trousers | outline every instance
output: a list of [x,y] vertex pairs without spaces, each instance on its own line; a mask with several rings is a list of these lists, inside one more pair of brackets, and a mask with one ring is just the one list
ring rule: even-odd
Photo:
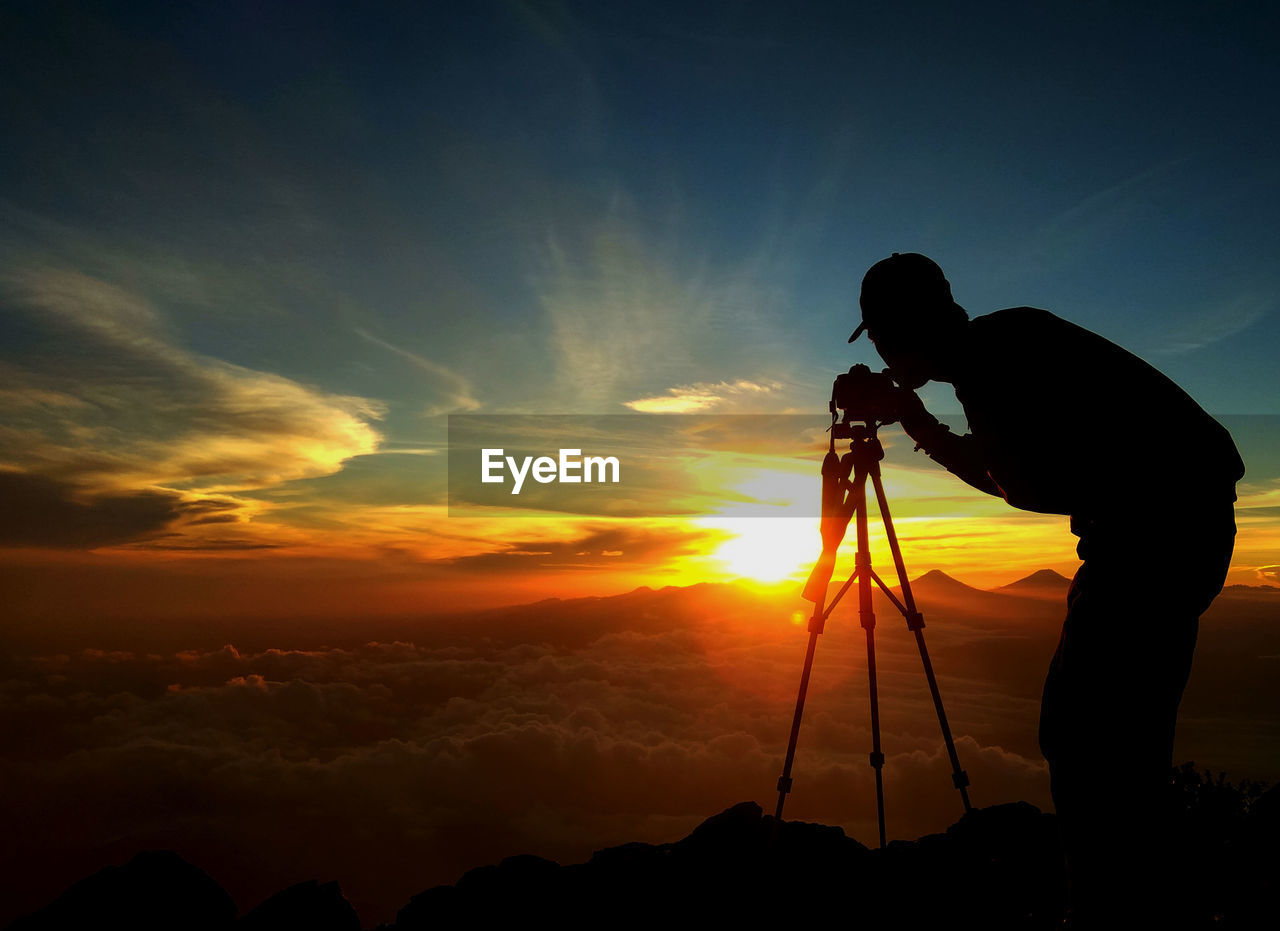
[[1182,905],[1181,865],[1172,825],[1171,771],[1177,710],[1190,673],[1200,617],[1222,588],[1235,542],[1234,506],[1228,502],[1158,514],[1133,513],[1112,518],[1072,518],[1072,531],[1081,538],[1076,550],[1083,561],[1069,589],[1067,615],[1044,685],[1038,741],[1050,768],[1051,788],[1065,853],[1073,928],[1192,927],[1194,919]]

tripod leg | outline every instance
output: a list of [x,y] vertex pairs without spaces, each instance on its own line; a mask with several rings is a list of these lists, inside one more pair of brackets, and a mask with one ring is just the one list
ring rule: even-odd
[[882,848],[886,845],[886,829],[884,805],[883,771],[884,757],[881,746],[878,707],[877,679],[874,640],[874,619],[871,626],[864,625],[868,657],[868,674],[873,748],[870,759],[875,775],[879,843]]
[[[967,790],[969,782],[967,774],[961,767],[923,635],[924,619],[916,607],[879,472],[878,467],[870,473],[880,513],[902,590],[905,607],[904,613],[909,628],[913,633],[916,641],[952,768],[953,785],[959,790],[965,812],[972,810]],[[868,565],[867,575],[873,575]]]
[[826,616],[822,602],[818,601],[814,605],[814,610],[809,623],[809,636],[783,770],[777,784],[779,794],[774,817],[781,821],[785,800],[792,787],[792,779],[791,774],[805,701],[818,637],[823,631]]
[[856,564],[859,586],[859,608],[860,624],[865,629],[868,663],[869,698],[873,746],[870,761],[875,773],[878,825],[880,846],[886,846],[886,829],[884,807],[883,774],[884,757],[881,746],[878,703],[878,688],[874,636],[875,620],[872,598],[872,575],[866,511],[866,472],[859,468],[855,475],[855,492],[858,505],[856,512],[857,549]]

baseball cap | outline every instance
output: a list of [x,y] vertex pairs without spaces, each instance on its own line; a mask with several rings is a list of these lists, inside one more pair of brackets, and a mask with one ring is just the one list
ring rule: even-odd
[[890,257],[878,262],[869,269],[863,279],[859,303],[864,317],[849,339],[851,343],[869,327],[876,328],[887,323],[903,322],[899,316],[903,308],[935,308],[954,305],[950,285],[939,266],[929,258],[919,253],[893,253]]

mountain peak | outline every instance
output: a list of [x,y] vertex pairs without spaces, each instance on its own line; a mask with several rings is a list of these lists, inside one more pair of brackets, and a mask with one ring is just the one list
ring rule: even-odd
[[1029,595],[1057,597],[1064,594],[1071,584],[1070,579],[1051,569],[1042,569],[1011,583],[998,587],[995,591],[1018,595]]
[[971,593],[980,591],[938,569],[933,569],[911,581],[913,588],[938,593],[942,592],[955,593]]
[[918,582],[927,581],[925,580],[955,582],[956,580],[941,570],[935,568],[925,573],[916,580]]

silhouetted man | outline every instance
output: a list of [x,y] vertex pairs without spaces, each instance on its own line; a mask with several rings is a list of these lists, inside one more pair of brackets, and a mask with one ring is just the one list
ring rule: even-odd
[[[1114,343],[1043,310],[1020,306],[969,319],[937,264],[919,254],[897,254],[874,265],[864,277],[860,302],[864,319],[849,341],[865,329],[901,390],[897,418],[921,450],[971,485],[1026,510],[1069,515],[1083,563],[1071,584],[1062,634],[1044,685],[1039,733],[1067,856],[1074,927],[1165,928],[1188,924],[1187,912],[1179,907],[1167,812],[1176,711],[1190,670],[1199,617],[1222,588],[1233,547],[1235,486],[1245,469],[1228,432],[1167,377]],[[927,411],[913,392],[930,380],[950,382],[965,411],[970,433],[956,436]]]

